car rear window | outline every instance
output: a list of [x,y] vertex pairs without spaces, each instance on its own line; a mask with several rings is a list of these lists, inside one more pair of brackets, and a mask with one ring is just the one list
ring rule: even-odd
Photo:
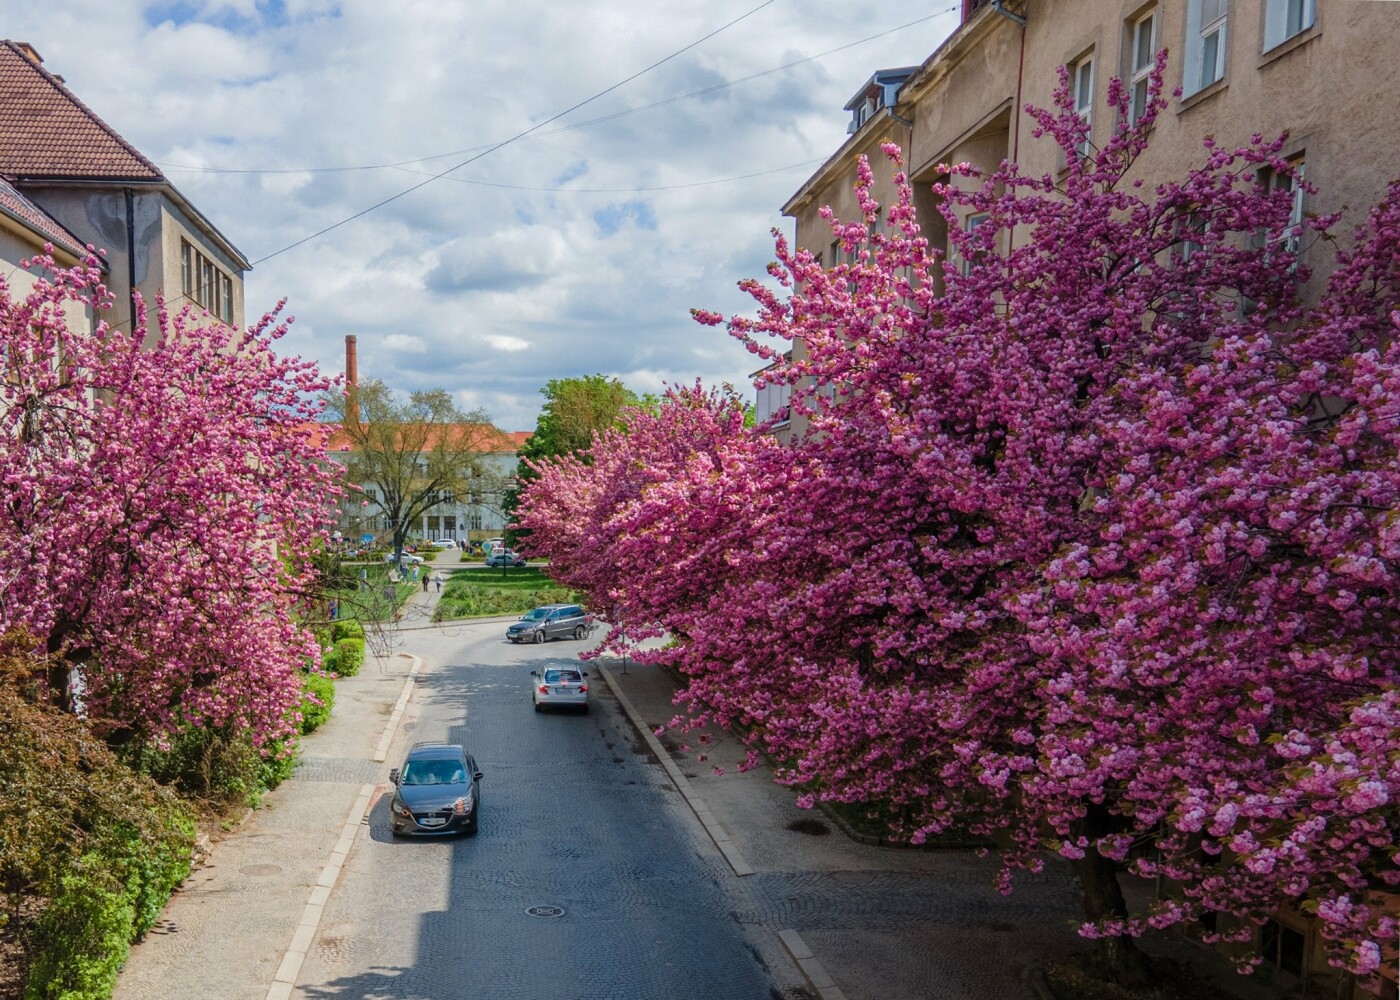
[[580,682],[582,678],[579,672],[574,670],[547,670],[545,673],[545,683],[550,684],[575,683]]

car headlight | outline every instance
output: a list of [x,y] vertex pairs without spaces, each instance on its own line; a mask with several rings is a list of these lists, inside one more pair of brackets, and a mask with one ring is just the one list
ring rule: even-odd
[[473,796],[464,796],[453,802],[453,810],[455,814],[462,815],[466,813],[471,809],[473,802]]
[[395,800],[391,806],[391,810],[406,818],[412,818],[412,813],[401,800]]

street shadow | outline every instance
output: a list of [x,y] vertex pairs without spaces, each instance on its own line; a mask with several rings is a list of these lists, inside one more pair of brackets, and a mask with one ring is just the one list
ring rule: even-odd
[[304,997],[313,1000],[336,997],[360,1000],[441,1000],[440,995],[417,989],[404,989],[412,970],[400,967],[374,967],[365,972],[337,979],[323,985],[299,987],[299,993]]

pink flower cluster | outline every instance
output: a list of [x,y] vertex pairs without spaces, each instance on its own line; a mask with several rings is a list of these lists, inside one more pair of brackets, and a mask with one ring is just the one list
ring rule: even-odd
[[[1310,220],[1297,241],[1287,239],[1289,196],[1255,183],[1257,170],[1288,171],[1279,140],[1206,150],[1203,166],[1148,193],[1131,180],[1157,110],[1086,160],[1074,154],[1083,127],[1062,88],[1055,112],[1032,111],[1070,163],[1064,179],[1023,177],[1013,163],[984,178],[964,165],[935,190],[960,269],[923,238],[904,176],[879,228],[869,165],[862,163],[858,189],[865,218],[831,227],[853,262],[831,268],[777,237],[779,292],[748,281],[758,313],[728,320],[729,331],[774,365],[761,379],[792,385],[792,410],[810,429],[789,447],[743,425],[739,400],[696,387],[672,390],[658,409],[596,439],[590,456],[541,465],[519,508],[534,550],[618,624],[615,644],[666,634],[673,643],[633,656],[676,666],[690,681],[682,697],[696,722],[733,727],[785,765],[780,777],[827,801],[880,803],[904,819],[895,832],[915,842],[948,828],[1008,837],[1007,870],[1037,866],[1046,844],[1068,857],[1123,859],[1137,846],[1134,871],[1169,878],[1179,893],[1141,920],[1106,912],[1085,933],[1129,935],[1219,912],[1238,918],[1241,935],[1285,901],[1316,911],[1337,963],[1367,975],[1398,928],[1373,891],[1397,886],[1400,777],[1400,322],[1400,183],[1338,252],[1324,289],[1297,257],[1333,219]],[[969,234],[957,222],[964,211],[988,212],[989,222]]]
[[94,332],[68,322],[75,309],[90,306],[100,317],[111,305],[95,261],[64,271],[43,257],[46,278],[21,300],[0,286],[0,555],[0,632],[27,631],[56,659],[46,683],[60,701],[66,692],[69,666],[80,666],[86,714],[100,733],[126,730],[156,740],[180,724],[247,726],[261,742],[286,732],[301,694],[298,671],[317,650],[291,613],[295,597],[309,586],[307,547],[328,522],[325,497],[335,492],[318,440],[304,431],[329,384],[309,361],[277,356],[272,347],[288,326],[273,313],[243,332],[160,307],[157,332],[148,334],[142,309],[131,332],[102,321]]

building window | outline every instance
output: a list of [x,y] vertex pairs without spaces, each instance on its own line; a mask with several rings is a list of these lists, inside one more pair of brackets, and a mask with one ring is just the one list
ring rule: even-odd
[[1315,0],[1266,0],[1264,52],[1312,27],[1315,21],[1316,13]]
[[481,514],[474,511],[469,518],[470,530],[479,531],[483,529],[483,520]]
[[1130,62],[1128,73],[1130,84],[1129,125],[1135,127],[1147,111],[1150,79],[1158,48],[1157,33],[1157,11],[1154,9],[1129,23],[1129,43]]
[[1188,261],[1197,253],[1203,249],[1203,237],[1210,229],[1208,221],[1197,213],[1192,212],[1181,216],[1176,223],[1176,231],[1179,239],[1176,245],[1178,259],[1183,262]]
[[756,396],[755,419],[760,424],[772,421],[779,423],[790,420],[790,408],[791,386],[785,383],[771,383],[757,390]]
[[1094,75],[1094,68],[1092,56],[1085,56],[1070,65],[1069,72],[1073,109],[1085,125],[1085,134],[1076,151],[1081,158],[1089,155],[1091,148]]
[[1187,35],[1184,88],[1186,96],[1210,86],[1224,77],[1226,65],[1227,24],[1228,0],[1189,0],[1187,11]]
[[1291,195],[1291,207],[1287,225],[1282,233],[1272,236],[1264,235],[1268,243],[1285,245],[1290,254],[1296,255],[1300,248],[1304,220],[1305,194],[1302,182],[1305,176],[1306,162],[1301,154],[1289,160],[1288,169],[1281,171],[1266,169],[1260,172],[1259,183],[1267,192],[1286,191]]
[[[984,255],[984,251],[977,249],[961,252],[959,266],[960,272],[964,277],[969,274],[974,264],[981,260]],[[964,227],[967,233],[971,234],[989,219],[989,213],[973,213],[966,218]]]
[[201,307],[218,319],[226,323],[233,322],[233,300],[232,279],[196,249],[187,241],[181,240],[181,268],[182,292],[185,298]]
[[1273,920],[1268,920],[1260,928],[1259,954],[1262,958],[1285,972],[1301,978],[1304,966],[1306,939],[1305,934]]

